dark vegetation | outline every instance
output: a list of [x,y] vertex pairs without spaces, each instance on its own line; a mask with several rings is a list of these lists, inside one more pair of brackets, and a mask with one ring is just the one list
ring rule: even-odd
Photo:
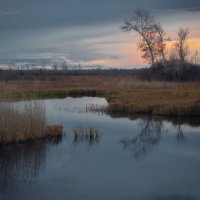
[[83,70],[49,70],[39,69],[33,70],[35,69],[31,70],[0,70],[0,80],[2,81],[21,80],[60,80],[60,78],[62,78],[72,76],[84,76],[109,75],[107,76],[112,75],[110,76],[117,75],[125,75],[130,74],[134,75],[138,74],[144,70],[146,69],[113,69],[103,70],[99,69]]
[[[108,76],[130,75],[134,78],[139,80],[150,81],[154,80],[163,81],[200,81],[200,65],[197,64],[187,63],[187,67],[184,67],[179,73],[174,69],[174,65],[169,60],[164,63],[157,63],[153,65],[155,66],[150,68],[130,69],[111,69],[103,70],[99,69],[89,70],[36,70],[0,70],[0,81],[5,81],[5,82],[9,81],[24,80],[32,80],[32,81],[36,80],[53,81],[59,81],[66,78],[73,76]],[[167,74],[165,70],[166,64],[168,69]]]

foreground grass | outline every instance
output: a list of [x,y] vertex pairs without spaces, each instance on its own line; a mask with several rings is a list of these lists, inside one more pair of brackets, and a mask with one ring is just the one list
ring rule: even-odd
[[136,80],[134,77],[127,75],[121,75],[111,76],[99,75],[97,76],[72,76],[65,78],[63,78],[59,81],[41,81],[37,80],[33,81],[19,81],[3,83],[5,82],[0,82],[0,92],[6,92],[12,94],[13,97],[20,98],[24,96],[46,98],[72,96],[104,96],[109,102],[108,112],[119,114],[141,114],[158,115],[181,116],[200,116],[200,83],[191,82],[183,83],[159,82],[148,82]]
[[63,131],[63,127],[62,126],[52,125],[51,126],[47,125],[46,120],[46,112],[45,107],[41,101],[37,101],[37,100],[25,102],[17,105],[15,103],[1,100],[0,105],[0,144],[3,144],[15,142],[21,142],[29,140],[33,140],[47,137],[58,136],[62,135]]

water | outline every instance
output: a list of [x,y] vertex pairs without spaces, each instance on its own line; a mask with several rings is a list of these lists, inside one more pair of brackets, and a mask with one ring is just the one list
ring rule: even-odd
[[[56,141],[42,141],[24,143],[16,145],[8,145],[0,147],[0,199],[28,200],[53,200],[57,199],[62,200],[75,200],[79,199],[84,200],[130,200],[134,199],[141,200],[200,200],[200,128],[198,120],[192,119],[188,120],[174,119],[166,120],[166,119],[143,117],[134,117],[130,118],[109,116],[103,112],[107,102],[102,98],[73,98],[45,100],[47,111],[47,115],[49,123],[63,124],[65,132],[65,137]],[[90,138],[85,135],[89,129],[98,131],[98,137]],[[76,129],[83,133],[75,137],[74,132]]]

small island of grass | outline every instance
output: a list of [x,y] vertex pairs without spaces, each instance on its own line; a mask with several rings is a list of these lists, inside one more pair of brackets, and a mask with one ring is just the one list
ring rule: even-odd
[[63,127],[59,125],[48,125],[46,118],[46,110],[44,105],[41,101],[37,100],[27,101],[22,103],[18,105],[13,102],[3,101],[0,102],[0,144],[6,144],[16,142],[22,142],[26,141],[39,139],[44,138],[61,136],[63,133]]

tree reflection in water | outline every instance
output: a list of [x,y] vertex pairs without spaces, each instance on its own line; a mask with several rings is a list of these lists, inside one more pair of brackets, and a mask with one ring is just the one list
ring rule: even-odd
[[62,141],[62,136],[58,137],[52,137],[45,140],[31,141],[22,143],[14,144],[9,144],[0,146],[0,199],[12,199],[17,193],[17,188],[20,184],[19,183],[23,184],[23,181],[28,180],[29,185],[40,173],[42,173],[45,171],[46,155],[49,146],[57,144]]
[[176,137],[178,142],[180,143],[180,142],[184,141],[185,138],[181,125],[177,125],[176,128],[177,126],[177,133]]
[[[154,120],[150,118],[145,118],[147,119],[142,119],[142,124],[143,124],[140,132],[137,136],[132,139],[127,138],[120,141],[123,145],[123,148],[133,153],[135,159],[141,159],[145,157],[148,153],[152,152],[153,149],[158,145],[161,140],[161,135],[163,127],[163,124],[161,120]],[[184,140],[184,135],[182,129],[180,125],[178,125],[177,128],[177,133],[176,137],[178,142],[180,142]]]
[[141,131],[135,138],[131,139],[127,139],[121,140],[121,142],[123,145],[124,149],[126,149],[134,153],[134,157],[137,159],[139,159],[143,157],[148,153],[158,144],[161,139],[161,132],[162,126],[163,126],[161,121],[155,121],[147,119],[143,120],[143,122],[144,126],[141,129]]

